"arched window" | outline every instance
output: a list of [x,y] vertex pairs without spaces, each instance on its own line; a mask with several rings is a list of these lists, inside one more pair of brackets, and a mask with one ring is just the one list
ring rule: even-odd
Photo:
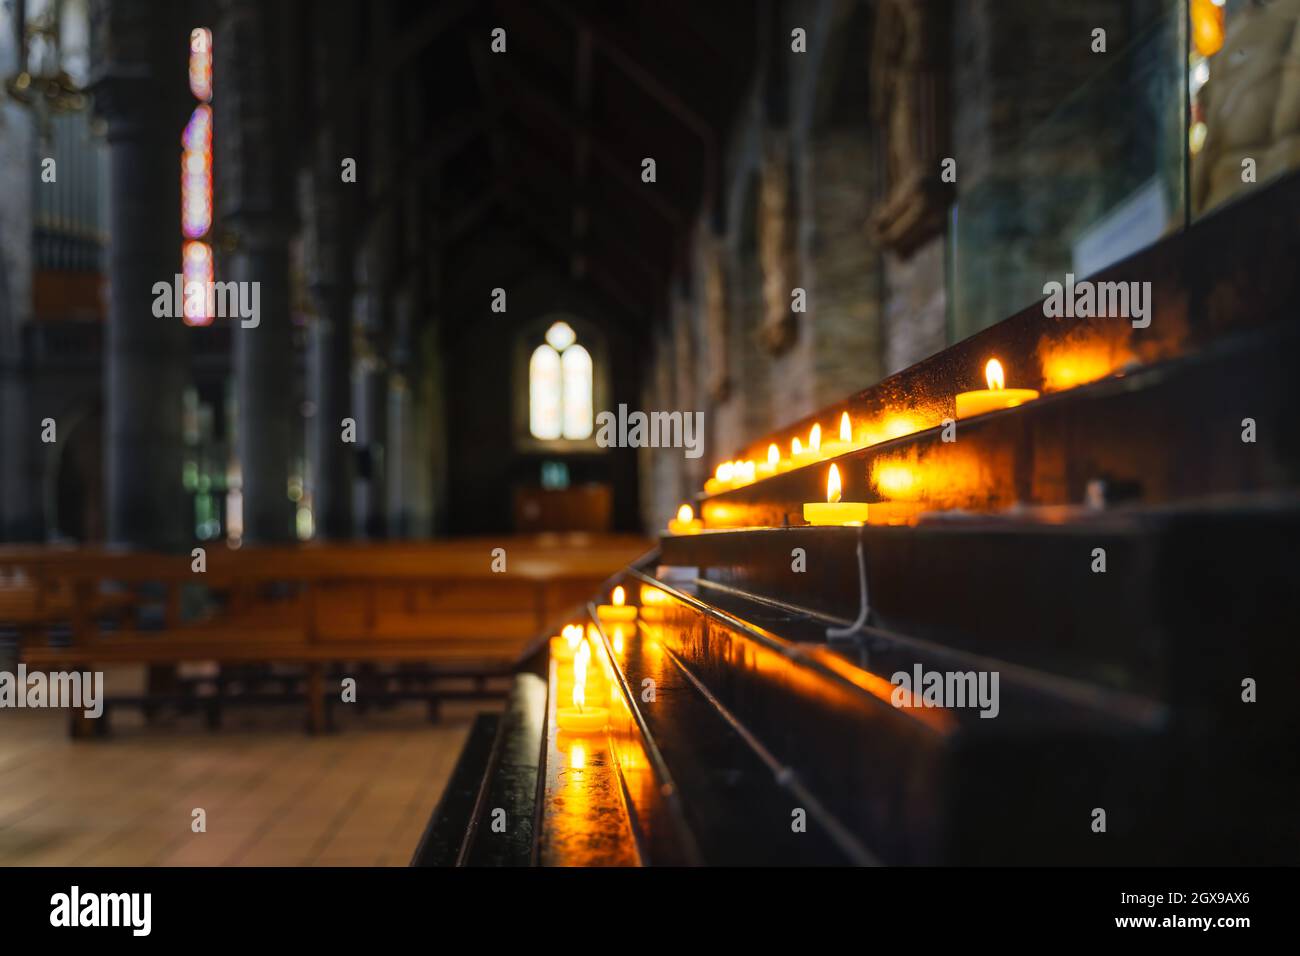
[[574,329],[565,321],[555,321],[545,333],[545,341],[533,351],[529,363],[529,428],[533,437],[543,440],[585,440],[591,436],[593,428],[593,362],[588,350],[577,343]]

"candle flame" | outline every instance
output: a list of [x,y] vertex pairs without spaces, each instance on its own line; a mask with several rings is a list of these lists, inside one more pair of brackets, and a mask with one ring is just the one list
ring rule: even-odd
[[821,439],[821,432],[820,423],[813,424],[810,434],[809,441],[810,452],[816,453],[820,451]]
[[796,437],[792,439],[791,448],[792,456],[798,456],[802,454],[802,444],[799,438]]
[[611,598],[613,606],[623,606],[626,598],[625,589],[621,586],[616,586],[612,592]]
[[715,475],[718,480],[722,482],[730,482],[734,475],[734,462],[728,461],[718,466]]
[[1004,390],[1005,385],[1004,372],[1001,363],[995,358],[989,360],[986,366],[985,372],[988,389],[992,391]]
[[582,641],[583,631],[581,625],[567,625],[563,630],[563,636],[567,642],[571,650],[576,650],[578,644]]
[[682,504],[677,513],[677,521],[684,523],[689,523],[694,520],[694,513],[692,507],[688,504]]
[[572,697],[573,704],[580,712],[584,709],[585,701],[585,688],[588,666],[591,652],[588,644],[584,641],[578,648],[574,658],[574,685]]
[[767,457],[768,466],[774,468],[778,465],[780,458],[779,450],[776,444],[772,442],[769,446]]
[[835,464],[832,464],[829,471],[827,485],[827,499],[828,503],[836,503],[840,501],[842,490],[841,481],[838,468]]
[[847,411],[842,413],[839,430],[839,440],[846,444],[851,443],[852,439],[852,430],[849,415]]

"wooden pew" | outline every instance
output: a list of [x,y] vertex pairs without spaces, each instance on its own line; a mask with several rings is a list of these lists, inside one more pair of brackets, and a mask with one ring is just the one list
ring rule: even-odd
[[[69,629],[71,644],[59,646],[37,640],[29,628],[20,645],[22,659],[30,668],[59,669],[120,664],[167,665],[206,661],[229,666],[287,664],[305,667],[309,725],[314,732],[326,728],[326,670],[346,665],[419,664],[426,674],[475,678],[479,688],[486,678],[506,674],[534,640],[547,636],[568,609],[579,603],[617,567],[646,549],[639,538],[547,537],[419,543],[317,545],[294,548],[207,548],[205,573],[193,572],[191,555],[96,552],[0,560],[0,567],[38,567],[43,587],[68,596],[50,615]],[[205,592],[201,613],[184,612],[187,588]],[[492,548],[506,548],[506,572],[492,569]],[[157,627],[142,626],[151,613]],[[113,595],[116,603],[106,606],[104,596]]]

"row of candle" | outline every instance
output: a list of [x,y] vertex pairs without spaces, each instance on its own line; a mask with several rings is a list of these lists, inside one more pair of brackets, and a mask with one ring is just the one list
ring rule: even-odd
[[705,493],[713,494],[751,484],[757,480],[843,454],[858,447],[854,442],[851,422],[847,410],[842,415],[837,439],[823,442],[820,423],[812,425],[806,446],[798,436],[792,440],[789,457],[783,457],[776,443],[770,443],[765,461],[742,460],[728,461],[719,465],[714,476],[705,482]]
[[[577,736],[602,733],[607,727],[609,715],[608,703],[609,681],[608,665],[596,626],[588,625],[585,633],[581,624],[570,624],[563,628],[560,636],[551,638],[551,653],[561,674],[571,671],[572,685],[568,706],[557,706],[556,719],[559,732]],[[611,591],[610,603],[597,606],[597,617],[602,623],[610,626],[616,652],[621,653],[623,627],[638,620],[638,607],[626,604],[626,591],[621,585]],[[592,669],[593,647],[597,648],[596,655],[602,667]]]
[[[823,441],[821,423],[812,424],[806,443],[798,435],[792,439],[789,456],[783,456],[775,442],[769,445],[765,461],[743,460],[726,461],[718,466],[713,477],[705,482],[705,494],[713,494],[745,486],[765,477],[839,456],[873,441],[855,441],[852,423],[848,412],[844,411],[841,416],[837,439]],[[1005,388],[1005,374],[1000,361],[995,358],[988,361],[985,368],[987,388],[958,393],[955,397],[955,418],[962,419],[997,410],[1014,407],[1037,398],[1039,394],[1035,389]],[[877,441],[907,434],[908,428],[898,429],[898,422],[890,422]]]
[[[790,455],[784,458],[775,442],[769,445],[766,461],[759,463],[749,460],[727,461],[718,466],[714,477],[705,481],[705,493],[711,495],[745,486],[763,478],[839,456],[875,441],[855,441],[850,415],[845,411],[841,416],[837,440],[823,442],[820,422],[812,425],[806,447],[799,437],[792,438]],[[989,359],[985,367],[986,388],[958,393],[954,400],[956,418],[961,419],[1017,406],[1040,397],[1037,389],[1005,388],[1005,374],[1000,360]],[[858,524],[866,522],[867,507],[865,503],[841,502],[842,484],[837,466],[832,465],[827,478],[827,501],[804,504],[804,518],[811,524]],[[675,534],[688,534],[704,530],[689,504],[682,504],[676,519],[669,522],[669,532]],[[879,440],[899,437],[921,426],[906,418],[889,422]]]

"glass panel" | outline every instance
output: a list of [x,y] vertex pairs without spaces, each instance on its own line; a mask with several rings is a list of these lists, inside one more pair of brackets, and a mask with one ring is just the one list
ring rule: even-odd
[[540,345],[533,353],[529,365],[529,389],[530,431],[534,437],[546,440],[559,438],[561,433],[561,373],[560,356],[550,345]]
[[[1064,283],[1068,272],[1082,279],[1185,226],[1186,0],[1159,0],[1152,15],[1121,30],[1111,27],[1106,53],[1073,52],[1048,68],[1047,85],[1068,90],[1045,109],[1035,109],[1045,93],[1030,87],[1014,98],[1004,89],[995,95],[1009,100],[986,151],[962,165],[949,230],[950,341],[958,341],[1043,299],[1046,282]],[[1046,30],[1075,5],[1047,2],[1040,22]],[[1008,3],[1006,29],[1013,34],[1025,7]],[[1024,123],[1017,118],[1028,113],[1041,118]]]
[[545,342],[561,353],[576,341],[576,332],[565,322],[557,320],[548,330],[545,336]]
[[1290,170],[1300,168],[1300,4],[1292,2],[1259,3],[1255,0],[1190,0],[1191,46],[1187,59],[1192,121],[1189,138],[1193,209],[1198,217]]
[[593,369],[592,360],[586,349],[580,345],[571,345],[562,355],[564,393],[563,398],[564,438],[578,440],[590,438],[593,427]]

